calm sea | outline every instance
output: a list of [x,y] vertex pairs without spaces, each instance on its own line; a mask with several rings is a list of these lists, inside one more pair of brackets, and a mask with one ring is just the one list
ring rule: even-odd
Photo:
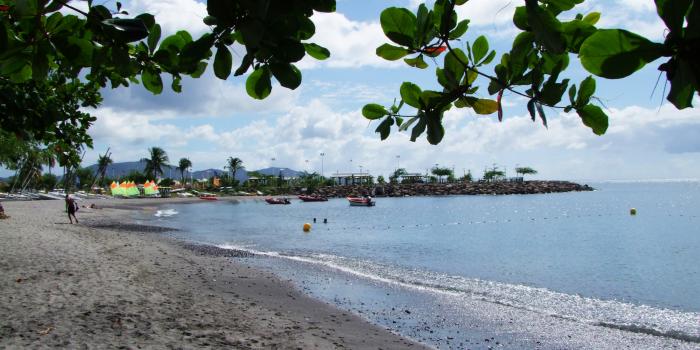
[[[141,214],[140,220],[181,229],[174,235],[187,240],[258,253],[255,258],[243,259],[249,264],[268,269],[293,282],[309,294],[335,304],[404,335],[443,348],[505,347],[510,348],[614,348],[700,347],[700,182],[649,183],[595,183],[593,192],[533,195],[378,198],[376,207],[350,207],[344,198],[318,203],[304,203],[294,200],[292,205],[269,205],[262,201],[234,203],[223,202],[164,206],[157,216]],[[309,234],[301,230],[306,221],[314,226]],[[630,208],[637,208],[637,216],[630,215]]]

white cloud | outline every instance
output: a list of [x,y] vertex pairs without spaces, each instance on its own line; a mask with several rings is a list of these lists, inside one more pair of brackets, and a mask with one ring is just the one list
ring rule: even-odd
[[491,26],[495,27],[505,24],[509,26],[513,26],[512,21],[513,15],[516,7],[522,5],[522,2],[510,0],[493,0],[489,1],[469,1],[463,5],[455,8],[460,19],[470,19],[470,26],[483,26],[487,27]]
[[[574,113],[557,115],[549,111],[549,128],[544,128],[539,120],[534,124],[528,115],[508,116],[499,124],[494,117],[475,116],[465,110],[451,110],[445,118],[446,136],[439,146],[428,145],[424,135],[415,143],[409,141],[408,133],[399,133],[394,129],[388,141],[380,141],[374,130],[377,122],[370,123],[356,111],[337,111],[319,99],[306,104],[295,106],[276,120],[256,120],[238,128],[222,129],[208,123],[179,128],[172,124],[168,114],[150,117],[136,114],[123,115],[109,110],[100,111],[98,122],[91,133],[99,143],[112,145],[114,152],[131,158],[119,158],[120,161],[142,158],[147,146],[163,146],[173,159],[187,155],[198,169],[222,167],[226,158],[232,156],[240,157],[251,170],[273,165],[320,172],[320,151],[325,153],[325,173],[363,169],[387,176],[397,165],[396,155],[400,155],[401,166],[421,172],[437,163],[459,169],[470,169],[478,175],[483,167],[496,163],[511,170],[516,163],[535,166],[545,178],[587,178],[591,179],[672,177],[671,170],[678,177],[700,177],[697,155],[700,151],[700,143],[695,136],[700,130],[700,111],[689,109],[678,112],[672,105],[663,105],[660,110],[634,106],[609,110],[611,126],[605,136],[595,136]],[[648,170],[649,161],[656,164],[653,171]]]
[[167,111],[176,112],[178,117],[211,117],[243,115],[253,113],[259,114],[266,113],[277,113],[287,111],[290,105],[295,104],[301,90],[290,90],[273,83],[272,94],[264,100],[256,100],[248,96],[245,90],[245,76],[231,78],[225,82],[215,77],[210,69],[199,79],[184,78],[182,84],[182,93],[173,92],[169,87],[170,83],[168,76],[164,76],[164,85],[163,93],[159,95],[154,95],[139,84],[128,88],[110,89],[106,88],[102,90],[104,101],[103,105],[117,110],[136,111],[152,111],[156,112]]
[[186,30],[195,38],[210,30],[203,22],[203,18],[207,16],[206,4],[198,2],[194,0],[161,0],[157,1],[139,0],[132,0],[123,7],[131,14],[135,15],[142,12],[152,14],[156,18],[156,22],[160,24],[163,32],[162,38],[175,33],[179,30]]
[[344,68],[365,66],[384,67],[399,66],[399,63],[387,61],[379,57],[375,53],[376,48],[389,41],[384,34],[378,21],[368,22],[353,21],[340,13],[315,13],[312,19],[316,27],[316,33],[310,41],[325,47],[331,51],[331,58],[321,62],[307,56],[299,65],[300,68],[310,68],[324,66],[335,68]]

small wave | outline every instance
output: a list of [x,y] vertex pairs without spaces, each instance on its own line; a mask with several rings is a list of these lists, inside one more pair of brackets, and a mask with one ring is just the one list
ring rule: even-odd
[[610,328],[637,333],[647,334],[650,335],[675,339],[683,341],[696,343],[700,343],[700,336],[696,336],[687,334],[682,332],[673,330],[665,332],[662,332],[652,328],[649,328],[636,325],[626,325],[614,324],[603,322],[599,322],[594,325]]
[[610,300],[603,300],[556,292],[548,289],[447,275],[439,273],[379,264],[363,260],[347,258],[328,254],[296,255],[271,251],[259,251],[246,246],[219,245],[220,248],[246,251],[256,255],[283,259],[321,266],[369,280],[427,292],[440,294],[455,298],[468,298],[524,310],[562,319],[604,327],[697,343],[700,343],[700,330],[697,326],[700,313],[665,309]]
[[170,217],[178,214],[178,212],[176,210],[172,209],[166,209],[164,210],[159,210],[153,215],[156,217]]

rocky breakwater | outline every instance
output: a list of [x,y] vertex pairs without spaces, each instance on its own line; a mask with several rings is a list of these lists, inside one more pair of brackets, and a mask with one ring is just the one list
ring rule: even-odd
[[423,184],[419,183],[413,184],[389,184],[342,186],[323,187],[316,190],[315,194],[327,197],[335,197],[358,196],[369,194],[380,197],[427,196],[458,195],[497,195],[530,194],[550,193],[580,191],[590,191],[594,189],[589,186],[566,181],[538,181],[504,182],[466,182]]

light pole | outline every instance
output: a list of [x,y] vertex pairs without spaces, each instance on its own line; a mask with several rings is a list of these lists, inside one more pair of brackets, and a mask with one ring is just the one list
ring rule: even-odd
[[306,165],[306,169],[305,169],[308,173],[309,167],[308,166],[309,160],[307,160],[309,159],[305,160]]
[[323,152],[320,153],[321,159],[321,176],[324,177],[324,159],[325,153]]

